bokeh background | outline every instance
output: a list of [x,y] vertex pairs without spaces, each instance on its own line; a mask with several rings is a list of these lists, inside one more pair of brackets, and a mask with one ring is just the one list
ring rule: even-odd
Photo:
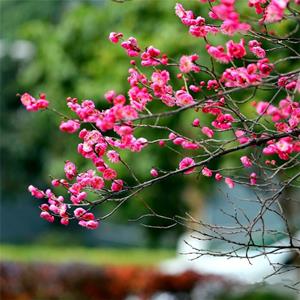
[[[1,35],[0,46],[1,80],[0,102],[1,108],[1,250],[4,260],[34,264],[38,262],[49,263],[71,261],[78,263],[105,264],[154,264],[161,260],[174,256],[178,238],[185,230],[181,227],[176,227],[171,230],[160,230],[142,226],[137,222],[129,222],[148,211],[144,201],[154,209],[167,216],[182,215],[193,206],[188,198],[193,196],[195,186],[199,188],[197,196],[210,203],[208,210],[213,211],[218,204],[217,190],[204,180],[178,177],[144,191],[142,200],[130,201],[108,220],[104,220],[97,231],[88,231],[74,224],[66,228],[58,224],[49,224],[38,217],[39,211],[37,203],[27,192],[27,185],[32,184],[44,189],[50,181],[49,175],[59,177],[63,175],[64,161],[68,159],[75,162],[82,171],[91,166],[76,151],[76,137],[58,131],[59,118],[49,112],[29,113],[22,107],[16,94],[27,92],[36,95],[43,91],[56,109],[68,114],[65,99],[69,96],[85,99],[93,99],[100,109],[107,107],[103,94],[112,88],[119,93],[126,93],[129,61],[122,48],[112,44],[106,39],[111,31],[123,32],[125,37],[135,36],[143,47],[153,45],[176,60],[182,53],[190,54],[195,52],[205,59],[202,42],[188,35],[186,30],[174,13],[175,0],[133,0],[129,1],[87,0],[1,0]],[[163,169],[175,169],[179,158],[165,149],[158,151],[152,148],[134,156],[127,154],[124,158],[141,178],[147,178],[152,166],[159,166]],[[184,131],[190,130],[186,120],[189,113],[167,121],[170,127]],[[186,1],[180,1],[199,15],[207,11],[204,6],[199,5],[199,1]],[[148,225],[169,225],[162,220],[147,219],[143,222]],[[236,160],[232,157],[225,161],[215,163],[223,166]],[[125,171],[120,169],[120,177],[130,181]],[[97,212],[104,213],[113,207],[107,206]],[[286,31],[290,24],[286,24],[279,30]],[[239,3],[247,15],[248,11],[244,4]],[[73,295],[60,299],[78,299]],[[284,54],[274,52],[273,58]],[[224,43],[219,36],[215,42]],[[282,70],[290,68],[287,62]],[[51,290],[45,299],[51,299]],[[6,271],[13,266],[6,265]]]

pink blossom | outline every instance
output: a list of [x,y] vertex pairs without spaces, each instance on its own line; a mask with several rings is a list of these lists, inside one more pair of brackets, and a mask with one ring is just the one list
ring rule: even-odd
[[195,127],[199,127],[200,125],[200,120],[197,118],[193,120],[192,125]]
[[69,133],[73,133],[77,131],[80,127],[80,124],[78,120],[69,120],[65,122],[62,122],[59,127],[61,131]]
[[53,179],[51,182],[52,186],[57,187],[60,185],[60,181],[57,179]]
[[[105,184],[104,185],[104,181],[102,177],[98,176],[94,176],[91,180],[91,187],[97,190],[99,190],[103,188]],[[106,176],[110,176],[108,175],[106,174]],[[109,175],[112,176],[114,175]]]
[[157,170],[154,168],[153,167],[150,171],[151,176],[153,177],[157,177],[159,175]]
[[198,86],[194,85],[190,85],[189,88],[190,90],[196,93],[200,92],[201,90],[202,89]]
[[272,23],[280,21],[283,17],[284,15],[284,11],[288,4],[289,0],[271,0],[270,4],[268,5],[264,11],[264,15],[262,19],[263,22],[266,23]]
[[268,59],[267,58],[263,58],[263,59],[258,60],[257,65],[258,69],[261,73],[261,76],[264,77],[268,76],[270,74],[274,67],[272,64],[270,64]]
[[74,216],[79,219],[80,218],[82,218],[86,212],[86,210],[80,207],[78,209],[77,207],[74,211]]
[[211,170],[206,167],[205,166],[202,170],[202,175],[207,177],[211,177],[213,173],[212,172]]
[[232,189],[233,187],[234,189],[234,185],[235,185],[232,179],[228,177],[226,177],[225,179],[225,183],[229,186],[228,187]]
[[45,197],[45,193],[32,185],[31,184],[28,188],[28,190],[31,194],[34,197],[40,199]]
[[121,33],[111,32],[109,35],[109,40],[113,43],[118,43],[120,38],[124,37],[123,36],[123,34]]
[[[232,67],[225,70],[222,75],[221,80],[223,82],[225,82],[225,86],[228,87],[246,87],[250,85],[256,85],[260,83],[262,79],[263,78],[267,76],[267,73],[258,73],[258,64],[250,64],[246,67],[248,68],[242,67],[236,68]],[[264,65],[264,70],[266,70],[269,65],[265,64]],[[261,68],[262,64],[260,64]]]
[[223,176],[219,173],[216,173],[215,175],[215,179],[218,181],[222,180]]
[[91,220],[87,221],[83,220],[80,220],[78,224],[83,227],[86,227],[88,229],[97,229],[99,225],[99,222],[95,220]]
[[204,134],[210,138],[212,138],[214,134],[214,131],[208,127],[204,126],[201,130],[203,134]]
[[180,145],[186,140],[182,137],[177,137],[173,139],[173,144],[178,145]]
[[111,151],[108,151],[106,155],[107,155],[108,159],[113,163],[117,163],[120,162],[120,157],[119,153],[113,150],[109,150]]
[[185,171],[184,170],[184,174],[189,174],[193,172],[195,168],[193,166],[195,163],[193,159],[189,157],[186,157],[180,161],[179,166],[179,170],[182,170],[186,168],[191,167]]
[[207,89],[209,90],[213,90],[211,89],[216,90],[219,88],[219,82],[218,84],[217,80],[208,80],[207,85]]
[[235,132],[235,136],[236,136],[240,144],[244,144],[249,142],[250,140],[250,138],[244,135],[246,134],[245,131],[241,130],[236,130]]
[[184,73],[188,73],[192,71],[196,72],[196,73],[200,71],[200,67],[194,64],[194,61],[198,60],[199,56],[195,54],[188,56],[185,55],[181,57],[179,63],[179,67],[180,71]]
[[128,93],[130,100],[131,106],[140,111],[144,110],[148,102],[152,101],[152,95],[150,94],[149,93],[146,87],[139,88],[138,86],[133,86],[128,92]]
[[184,106],[194,104],[195,102],[193,98],[190,94],[185,91],[181,90],[180,90],[175,93],[176,103],[179,106]]
[[227,54],[225,52],[224,48],[221,46],[213,47],[215,46],[207,45],[206,48],[207,51],[210,56],[211,56],[219,62],[221,63],[225,63],[225,64],[230,62],[231,61],[231,57]]
[[267,3],[266,2],[266,0],[248,0],[248,3],[250,7],[255,7],[256,11],[257,14],[261,14],[264,11],[263,4]]
[[111,90],[107,91],[104,95],[105,99],[110,103],[112,103],[114,99],[116,96],[116,92],[114,90]]
[[160,147],[164,147],[165,145],[165,141],[164,140],[160,140],[158,143]]
[[195,150],[200,148],[200,146],[196,143],[190,141],[184,140],[181,144],[182,148],[191,150]]
[[112,180],[116,178],[117,176],[117,172],[114,170],[110,168],[108,168],[104,170],[103,174],[103,178],[106,180]]
[[60,219],[62,220],[60,221],[62,225],[63,225],[67,226],[69,223],[69,218],[68,217],[64,217]]
[[256,40],[252,40],[248,42],[248,45],[250,50],[253,54],[259,58],[263,58],[267,55],[266,54],[265,50],[261,47],[261,43]]
[[138,46],[137,41],[135,38],[131,37],[126,41],[122,42],[121,45],[127,52],[128,56],[132,57],[137,56],[139,55],[140,49]]
[[142,60],[141,65],[144,66],[156,66],[160,64],[161,64],[161,60],[159,58],[160,54],[160,50],[157,49],[152,46],[149,46],[146,50],[146,51],[141,54],[141,58]]
[[65,174],[67,179],[71,180],[76,176],[77,172],[75,164],[70,161],[66,161],[64,168]]
[[24,93],[21,97],[20,99],[22,103],[25,107],[27,111],[36,111],[47,108],[49,106],[49,102],[45,99],[46,95],[44,94],[40,94],[40,99],[35,99],[34,97],[27,93]]
[[252,185],[256,185],[257,181],[257,174],[253,172],[252,174],[251,172],[250,179],[250,184]]
[[232,127],[232,123],[234,120],[234,118],[229,114],[224,114],[220,113],[217,117],[212,123],[213,126],[217,128],[222,130],[226,130]]
[[244,44],[244,39],[241,39],[239,43],[235,43],[231,40],[226,43],[227,53],[231,58],[237,58],[239,59],[245,56],[246,54],[246,50]]
[[256,109],[257,113],[261,115],[266,114],[267,110],[267,109],[270,105],[270,103],[262,101],[261,101],[256,105]]
[[115,192],[121,191],[123,188],[123,180],[119,179],[113,181],[111,186],[111,190]]
[[168,137],[169,137],[170,140],[174,140],[177,136],[172,132],[171,132]]
[[43,211],[40,213],[40,217],[51,223],[54,222],[55,219],[54,216],[52,216],[49,212],[45,211]]
[[252,163],[250,159],[246,156],[242,156],[240,159],[242,163],[244,166],[244,167],[249,168],[252,166]]
[[251,26],[249,24],[245,23],[240,23],[238,19],[236,18],[232,18],[234,19],[228,19],[223,22],[221,26],[221,32],[224,34],[230,35],[231,36],[235,34],[237,32],[246,32],[250,30],[251,28]]

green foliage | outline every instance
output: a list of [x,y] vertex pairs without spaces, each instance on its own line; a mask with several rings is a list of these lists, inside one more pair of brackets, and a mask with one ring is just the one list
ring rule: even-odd
[[28,263],[34,263],[38,262],[49,263],[56,263],[58,264],[70,262],[77,263],[84,263],[96,265],[155,265],[161,261],[175,257],[175,252],[170,250],[131,249],[90,248],[79,247],[77,246],[70,248],[64,246],[60,247],[33,245],[35,246],[24,245],[20,246],[10,245],[0,245],[1,252],[0,261],[8,261]]

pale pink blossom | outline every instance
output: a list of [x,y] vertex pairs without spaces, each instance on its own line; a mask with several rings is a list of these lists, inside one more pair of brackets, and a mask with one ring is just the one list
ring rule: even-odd
[[257,174],[253,172],[253,173],[250,174],[250,185],[256,185],[257,181]]
[[120,157],[119,153],[113,150],[109,150],[106,154],[108,158],[112,163],[116,163],[120,162]]
[[181,90],[180,90],[175,93],[176,103],[179,106],[184,106],[194,104],[195,102],[193,98],[188,92]]
[[252,166],[252,161],[246,156],[242,156],[240,159],[241,161],[244,166],[244,167],[249,168]]
[[203,134],[204,134],[210,138],[212,138],[214,135],[214,131],[208,127],[204,126],[201,130]]
[[201,172],[202,172],[202,175],[207,177],[211,177],[213,174],[213,173],[209,168],[205,167],[204,167]]
[[233,180],[231,178],[227,177],[225,178],[225,182],[228,186],[228,187],[232,189],[233,187],[234,189],[234,185],[235,185]]
[[230,62],[231,61],[231,57],[227,54],[226,55],[224,47],[220,46],[215,47],[210,45],[206,45],[206,49],[209,55],[211,56],[216,60],[221,63],[225,63],[226,64]]
[[183,55],[180,59],[179,64],[179,68],[181,72],[186,73],[188,73],[192,71],[197,72],[195,73],[200,72],[200,67],[194,64],[195,61],[199,59],[199,56],[196,54],[194,54],[189,56]]
[[264,13],[262,20],[265,23],[271,23],[278,22],[283,19],[285,8],[286,8],[289,1],[290,0],[271,0],[270,4],[265,8]]
[[64,168],[65,174],[67,179],[71,180],[76,176],[77,172],[77,170],[75,164],[70,161],[66,161]]

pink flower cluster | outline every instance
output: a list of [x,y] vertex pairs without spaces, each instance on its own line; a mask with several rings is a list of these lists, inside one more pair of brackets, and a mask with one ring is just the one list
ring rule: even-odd
[[300,106],[299,102],[293,101],[288,97],[279,101],[278,107],[268,102],[261,101],[256,104],[256,110],[259,115],[263,115],[270,116],[272,120],[275,124],[275,126],[279,132],[288,132],[295,128],[299,127],[300,121]]
[[[294,129],[298,128],[300,123],[300,106],[299,102],[293,101],[289,97],[279,101],[278,107],[268,102],[261,101],[256,104],[256,112],[260,115],[270,116],[273,122],[275,127],[278,132],[290,132]],[[272,140],[267,143],[267,147],[263,148],[263,154],[268,155],[277,154],[279,158],[285,160],[289,159],[290,154],[300,151],[300,144],[299,140],[296,140],[291,137],[285,137],[278,140],[279,141]]]
[[190,141],[183,137],[179,137],[175,135],[177,134],[171,133],[169,134],[169,138],[173,143],[174,145],[178,145],[182,147],[184,149],[191,150],[195,150],[200,148],[199,144],[198,144],[194,142]]
[[286,10],[287,5],[289,2],[289,0],[271,0],[267,7],[265,8],[263,13],[263,17],[261,20],[261,22],[268,23],[272,23],[277,22],[283,19],[285,8]]
[[207,45],[206,47],[208,54],[218,61],[222,63],[228,63],[234,59],[234,58],[238,58],[239,59],[245,56],[246,54],[245,44],[244,39],[241,39],[239,43],[235,43],[231,40],[226,43],[226,49],[227,49],[226,53],[224,47],[220,46],[215,47],[208,44]]
[[263,154],[266,155],[270,155],[277,154],[280,159],[284,160],[288,160],[291,154],[294,153],[300,152],[300,143],[299,139],[295,140],[291,137],[285,137],[278,140],[279,141],[273,140],[272,140],[267,143],[267,148],[266,146],[263,150]]
[[[119,177],[114,164],[127,164],[121,158],[121,151],[126,150],[137,153],[149,145],[156,144],[163,148],[168,142],[183,152],[198,150],[194,157],[184,157],[179,163],[179,169],[174,172],[188,174],[195,172],[197,166],[203,166],[200,172],[204,177],[213,178],[218,182],[223,181],[232,189],[236,182],[230,177],[225,177],[224,171],[212,170],[196,160],[218,152],[225,145],[232,143],[239,150],[253,145],[257,138],[265,138],[262,155],[276,155],[282,160],[288,160],[293,153],[300,152],[299,136],[294,135],[300,124],[300,104],[294,98],[294,92],[300,91],[300,83],[295,72],[280,76],[277,69],[270,75],[275,66],[266,57],[266,51],[259,40],[250,40],[247,45],[243,38],[230,40],[223,46],[213,46],[208,40],[208,33],[214,34],[221,33],[230,36],[239,32],[248,32],[252,27],[240,21],[240,16],[235,9],[235,0],[219,0],[216,5],[212,0],[200,0],[210,4],[209,18],[220,21],[218,25],[208,25],[203,17],[194,15],[192,11],[184,9],[181,4],[176,4],[175,11],[183,24],[189,28],[190,34],[196,37],[203,37],[208,55],[215,61],[233,65],[219,73],[213,64],[211,68],[200,62],[197,54],[180,56],[178,63],[169,63],[169,58],[158,49],[150,45],[143,52],[134,36],[123,40],[123,33],[111,32],[108,39],[113,43],[120,43],[129,57],[138,57],[137,61],[131,58],[128,79],[129,87],[126,94],[118,94],[113,90],[107,91],[104,96],[107,102],[108,108],[102,110],[97,109],[93,100],[80,101],[76,98],[67,97],[67,106],[76,116],[72,119],[64,116],[59,126],[60,131],[72,134],[78,132],[80,141],[77,147],[78,153],[93,164],[93,168],[79,173],[75,164],[67,159],[64,166],[65,178],[52,180],[52,187],[63,187],[69,195],[69,204],[66,203],[64,197],[55,195],[50,189],[43,191],[31,185],[27,188],[33,197],[48,200],[41,205],[41,218],[53,223],[57,216],[62,224],[68,225],[70,219],[78,220],[79,225],[91,229],[96,229],[100,223],[91,212],[81,206],[90,205],[87,199],[90,192],[122,194],[130,189]],[[288,95],[277,104],[277,100],[252,102],[258,115],[255,124],[263,117],[270,117],[279,136],[275,139],[269,134],[256,133],[255,129],[249,129],[250,119],[242,126],[242,117],[231,104],[227,94],[236,91],[226,88],[244,88],[250,86],[277,84],[281,91]],[[203,118],[194,116],[186,122],[194,126],[193,130],[197,135],[190,137],[165,126],[160,126],[156,123],[145,123],[159,112],[158,123],[162,114],[170,115],[187,109],[192,113],[211,114]],[[248,0],[249,7],[254,7],[257,13],[262,15],[261,23],[270,23],[282,20],[289,0]],[[49,103],[43,93],[38,100],[26,93],[21,96],[21,101],[28,111],[35,111],[47,108]],[[258,164],[254,156],[241,155],[240,162],[249,172],[247,185],[256,185],[259,177],[253,170]],[[141,124],[145,127],[167,130],[170,136],[149,141],[144,137],[135,136]],[[151,183],[160,179],[159,175],[167,172],[153,167],[149,174],[154,178]],[[174,67],[179,85],[171,85],[169,68]],[[143,72],[137,65],[139,59],[141,67],[152,67],[152,71]],[[277,162],[273,159],[264,161],[268,165],[276,166]],[[166,106],[164,111],[155,108],[162,102]],[[239,109],[241,102],[237,102],[235,107]],[[253,56],[250,59],[246,58],[247,53]],[[203,73],[207,79],[199,78]],[[234,137],[228,140],[230,133]],[[268,41],[262,39],[267,46]]]
[[20,99],[22,103],[25,107],[27,111],[36,111],[47,108],[49,106],[49,102],[46,99],[46,95],[44,94],[40,94],[40,98],[39,99],[35,99],[34,97],[27,93],[24,93],[21,97]]
[[169,73],[166,69],[162,71],[156,71],[152,73],[151,80],[151,84],[150,86],[155,96],[161,99],[164,104],[171,107],[175,105],[176,101],[174,96],[173,95],[173,90],[172,86],[168,84],[170,77]]
[[[188,157],[186,157],[182,159],[179,164],[179,170],[184,170],[184,172],[183,173],[187,175],[193,173],[195,170],[195,162],[192,158]],[[205,166],[204,166],[201,171],[202,175],[206,177],[212,177],[213,175],[213,171],[208,168]],[[227,184],[229,188],[234,188],[235,185],[233,180],[231,178],[227,177],[225,179],[225,183]],[[224,178],[223,177],[218,171],[215,175],[215,179],[216,181],[220,181]]]
[[297,75],[299,74],[294,74],[296,75],[288,76],[281,76],[278,80],[278,86],[282,87],[287,90],[289,91],[292,90],[292,91],[294,90],[300,93],[300,80],[298,80]]
[[265,58],[260,60],[256,64],[252,63],[245,67],[240,67],[238,68],[232,67],[225,70],[222,75],[221,80],[225,85],[227,87],[246,87],[250,85],[257,85],[261,83],[263,79],[267,77],[271,72],[273,68],[273,65],[269,63],[269,59]]
[[234,119],[231,114],[225,114],[219,113],[217,117],[212,123],[212,125],[216,128],[223,130],[226,130],[231,128],[232,127],[232,123],[234,120]]
[[[56,217],[60,218],[60,223],[64,225],[68,225],[71,214],[67,211],[68,207],[64,202],[64,198],[61,196],[56,196],[49,188],[44,192],[35,187],[31,185],[28,188],[28,189],[34,197],[39,199],[46,198],[48,203],[44,203],[40,205],[41,212],[40,217],[51,223],[54,222],[55,218]],[[79,225],[91,229],[95,229],[99,226],[99,221],[95,219],[94,213],[87,212],[82,208],[76,208],[73,213],[75,218],[79,220]],[[55,185],[60,184],[58,181],[55,181]]]
[[123,47],[126,51],[128,55],[128,56],[133,57],[138,56],[141,50],[140,49],[138,46],[137,41],[134,37],[130,37],[128,40],[121,43],[122,49]]
[[193,63],[199,59],[199,56],[196,54],[194,54],[189,56],[183,55],[180,59],[179,64],[179,68],[181,72],[185,73],[189,73],[189,72],[193,71],[196,73],[200,72],[200,67],[194,64],[196,63]]
[[141,54],[141,60],[142,58],[141,65],[144,66],[156,66],[160,64],[166,65],[168,63],[168,59],[166,55],[162,55],[161,59],[159,56],[161,55],[160,50],[157,49],[152,46],[149,46],[146,50],[146,51]]
[[202,17],[195,17],[192,11],[186,11],[181,4],[177,3],[175,7],[175,10],[176,14],[181,20],[183,24],[189,27],[189,30],[190,34],[196,37],[207,37],[205,36],[209,33],[213,33],[214,34],[218,32],[218,28],[214,26],[210,26],[205,24],[205,19]]
[[239,19],[239,15],[235,10],[235,0],[221,0],[219,5],[213,6],[209,14],[210,18],[223,21],[221,25],[221,32],[224,34],[228,35],[232,35],[236,33],[237,32],[245,32],[249,31],[251,28],[250,24],[245,23],[241,23]]

